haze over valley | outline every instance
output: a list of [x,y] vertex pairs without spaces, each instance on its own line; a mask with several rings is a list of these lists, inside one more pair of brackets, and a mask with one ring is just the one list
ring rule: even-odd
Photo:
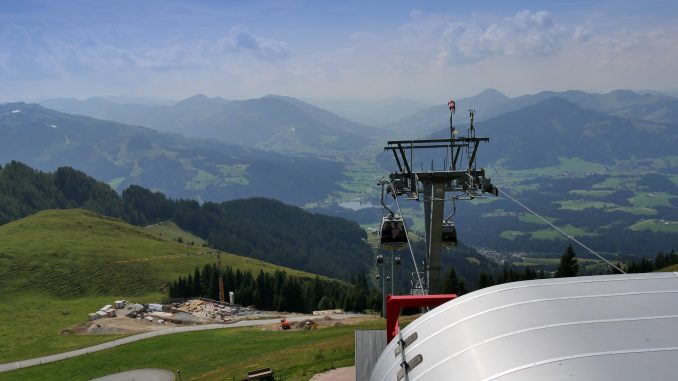
[[[119,372],[155,368],[170,379],[239,379],[269,372],[279,379],[307,381],[317,374],[354,365],[359,369],[356,331],[374,332],[385,327],[386,295],[439,294],[464,301],[502,299],[504,283],[526,281],[514,289],[543,291],[543,300],[524,302],[538,312],[545,300],[583,299],[590,281],[547,279],[581,276],[627,279],[613,274],[664,271],[634,278],[645,287],[656,280],[667,296],[678,267],[678,44],[678,2],[582,1],[547,4],[528,2],[340,2],[284,1],[218,2],[182,0],[96,3],[73,1],[31,0],[0,2],[0,296],[0,380],[89,380]],[[572,326],[647,319],[611,309],[598,315],[566,315],[539,327],[540,333]],[[485,307],[520,325],[560,315],[552,311],[516,317],[512,308]],[[431,343],[422,330],[417,344],[398,341],[403,359]],[[511,334],[483,338],[477,345],[489,345],[536,328],[525,324]],[[640,346],[604,348],[609,353],[656,344],[647,340]],[[582,353],[602,351],[585,337],[575,341],[593,346]],[[479,349],[474,344],[453,356],[461,358]],[[403,332],[419,324],[403,316]],[[433,363],[427,353],[418,372]],[[415,368],[398,363],[406,373]]]

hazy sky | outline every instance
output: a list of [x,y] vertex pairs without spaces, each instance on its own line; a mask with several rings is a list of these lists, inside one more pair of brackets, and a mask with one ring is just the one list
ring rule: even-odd
[[678,1],[440,1],[171,1],[65,1],[4,0],[0,2],[0,102],[61,97],[84,98],[97,95],[144,96],[179,99],[198,93],[235,99],[277,94],[311,98],[374,98],[401,97],[443,103],[450,97],[462,98],[491,87],[512,96],[541,91],[575,89],[603,92],[619,88],[668,90],[678,90]]

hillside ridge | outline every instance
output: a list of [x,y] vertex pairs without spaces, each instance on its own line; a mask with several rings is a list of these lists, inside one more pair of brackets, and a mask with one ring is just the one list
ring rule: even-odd
[[[216,261],[216,250],[162,238],[142,228],[131,225],[120,219],[106,216],[85,209],[51,209],[41,211],[21,219],[0,226],[0,263],[0,288],[5,294],[26,293],[37,293],[62,297],[77,297],[97,295],[143,295],[164,291],[168,282],[173,281],[194,269]],[[315,274],[307,273],[223,252],[222,259],[223,265],[251,272],[282,270],[293,276],[315,278]]]

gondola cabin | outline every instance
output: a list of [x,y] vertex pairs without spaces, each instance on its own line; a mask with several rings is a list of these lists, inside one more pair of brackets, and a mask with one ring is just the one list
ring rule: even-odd
[[383,218],[380,233],[380,245],[382,249],[389,250],[398,250],[404,248],[407,244],[408,240],[403,219],[400,215],[390,215]]
[[456,228],[453,222],[443,221],[442,228],[442,245],[446,247],[457,247],[457,235]]

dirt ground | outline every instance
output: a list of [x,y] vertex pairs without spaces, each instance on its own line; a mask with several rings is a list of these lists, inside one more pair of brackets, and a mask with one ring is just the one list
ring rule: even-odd
[[166,322],[162,324],[155,323],[144,320],[134,319],[122,316],[120,317],[106,318],[80,324],[70,329],[69,333],[80,334],[129,334],[140,333],[149,331],[162,330],[178,326],[172,323]]
[[[79,334],[83,335],[94,334],[133,334],[151,331],[162,330],[182,326],[166,321],[162,324],[148,321],[144,319],[135,319],[122,316],[111,318],[105,318],[79,324],[64,330],[61,334]],[[291,321],[292,330],[303,330],[306,326],[306,321],[310,320],[315,322],[317,329],[321,329],[345,325],[354,325],[377,317],[366,314],[365,316],[342,319],[333,319],[328,316],[323,317],[315,316],[310,316],[306,319],[302,321]],[[276,323],[262,324],[260,328],[268,330],[281,330],[280,323]],[[295,318],[300,315],[290,314],[288,318]],[[262,316],[270,319],[275,317],[274,316]]]
[[[323,317],[313,316],[303,321],[297,321],[291,322],[291,330],[303,330],[306,326],[306,321],[315,321],[317,329],[321,329],[345,325],[354,325],[369,320],[377,318],[368,314],[364,316],[342,319],[333,319],[328,316]],[[270,324],[262,325],[262,329],[271,330],[282,330],[279,323]]]
[[309,381],[355,381],[355,366],[351,366],[353,367],[349,367],[334,369],[324,373],[314,375]]

